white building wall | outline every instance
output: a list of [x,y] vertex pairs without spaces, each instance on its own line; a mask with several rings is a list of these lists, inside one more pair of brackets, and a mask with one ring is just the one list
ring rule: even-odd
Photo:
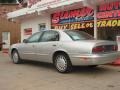
[[32,28],[32,34],[39,31],[39,24],[45,23],[46,25],[46,29],[50,29],[51,27],[51,22],[50,15],[40,15],[40,16],[32,18],[22,20],[21,25],[21,42],[25,39],[29,37],[31,35],[24,35],[24,29],[28,28]]

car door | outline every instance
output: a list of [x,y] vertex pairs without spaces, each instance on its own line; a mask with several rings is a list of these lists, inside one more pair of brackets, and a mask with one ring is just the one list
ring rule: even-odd
[[38,59],[37,58],[36,55],[37,57],[36,52],[36,46],[39,42],[37,41],[39,40],[42,33],[43,32],[39,32],[34,34],[26,40],[28,41],[24,43],[23,43],[20,48],[22,49],[20,49],[22,53],[22,55],[21,55],[23,59],[34,60]]
[[37,55],[38,59],[37,60],[45,62],[51,62],[52,54],[57,47],[57,44],[59,40],[59,33],[57,31],[49,30],[50,31],[45,31],[42,35],[39,41],[40,42],[37,46],[37,53],[38,57]]

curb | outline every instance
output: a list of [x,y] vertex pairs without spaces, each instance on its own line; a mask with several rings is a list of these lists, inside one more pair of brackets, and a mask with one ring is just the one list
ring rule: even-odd
[[116,61],[111,64],[114,65],[120,66],[120,58],[116,59],[118,60],[114,60]]
[[9,53],[9,49],[2,49],[2,53],[8,54]]

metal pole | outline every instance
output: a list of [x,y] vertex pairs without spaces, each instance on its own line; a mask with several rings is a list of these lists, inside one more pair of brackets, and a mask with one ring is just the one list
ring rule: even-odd
[[96,40],[98,35],[96,34],[98,34],[97,25],[97,6],[95,6],[94,11],[94,37]]

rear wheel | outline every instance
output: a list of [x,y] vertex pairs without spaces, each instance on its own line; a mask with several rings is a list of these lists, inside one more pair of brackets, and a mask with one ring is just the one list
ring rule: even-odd
[[91,65],[87,67],[94,68],[98,66],[99,65]]
[[72,66],[69,56],[64,53],[60,53],[56,55],[55,54],[54,60],[54,64],[56,68],[60,73],[64,73],[69,72],[72,70]]
[[22,63],[21,62],[21,60],[19,54],[17,50],[14,50],[12,53],[12,57],[13,63],[18,64]]

